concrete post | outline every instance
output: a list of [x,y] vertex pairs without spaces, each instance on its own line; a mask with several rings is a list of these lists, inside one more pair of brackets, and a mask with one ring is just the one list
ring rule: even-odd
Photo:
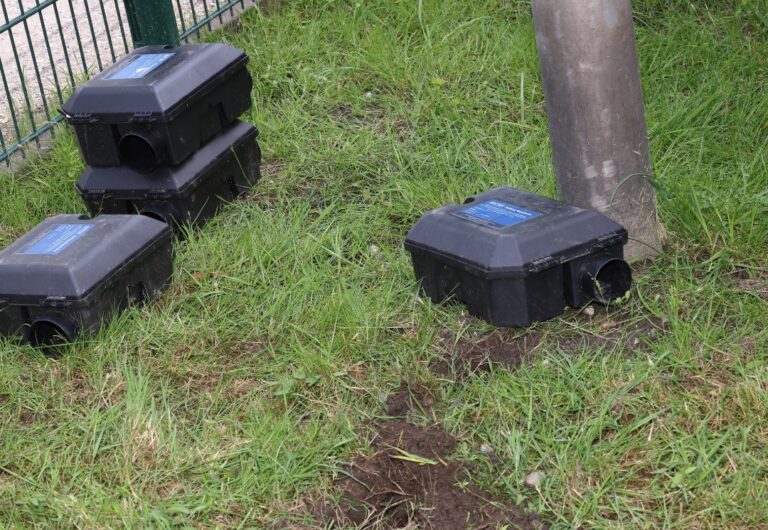
[[654,256],[661,247],[661,230],[657,216],[655,192],[648,178],[652,171],[630,0],[533,0],[533,13],[558,187],[563,200],[578,206],[597,210],[625,226],[629,230],[630,241],[626,249],[626,258],[633,260]]

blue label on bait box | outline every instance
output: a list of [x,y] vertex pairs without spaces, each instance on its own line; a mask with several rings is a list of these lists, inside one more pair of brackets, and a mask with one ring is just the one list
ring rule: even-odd
[[452,213],[452,215],[482,225],[494,228],[506,228],[537,217],[543,214],[513,204],[498,200],[491,200],[472,205]]
[[94,224],[55,224],[49,231],[22,250],[14,253],[18,255],[32,255],[55,256],[60,254],[93,228]]
[[107,77],[107,79],[113,80],[130,79],[137,79],[142,78],[160,66],[174,55],[174,53],[158,53],[156,54],[145,54],[139,55],[125,66]]

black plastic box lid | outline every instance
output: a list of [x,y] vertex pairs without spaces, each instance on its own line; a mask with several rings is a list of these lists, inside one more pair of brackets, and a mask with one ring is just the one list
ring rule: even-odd
[[71,123],[99,123],[111,124],[142,120],[162,119],[170,120],[199,96],[205,93],[208,87],[220,82],[232,71],[245,67],[249,57],[241,50],[224,44],[214,43],[210,44],[190,44],[177,47],[149,46],[135,50],[116,63],[75,90],[72,96],[62,107],[62,112]]
[[522,277],[541,271],[627,240],[626,229],[600,213],[584,209],[509,187],[500,187],[467,199],[464,205],[450,205],[431,211],[419,220],[406,237],[405,246],[407,250],[426,252],[443,262],[469,270],[481,277],[492,279]]
[[[255,142],[258,135],[257,129],[247,122],[237,122],[232,126],[218,135],[179,166],[162,166],[157,168],[150,174],[140,172],[124,166],[88,168],[84,171],[76,185],[79,192],[87,197],[100,198],[114,193],[122,198],[150,198],[161,199],[184,195],[201,183],[213,167],[247,141]],[[247,170],[247,162],[242,160],[243,170]]]
[[0,300],[13,305],[34,305],[46,302],[54,305],[82,301],[92,293],[105,286],[124,269],[131,266],[141,257],[170,242],[171,230],[165,223],[143,216],[129,215],[104,215],[89,219],[76,215],[57,215],[46,220],[0,252]]

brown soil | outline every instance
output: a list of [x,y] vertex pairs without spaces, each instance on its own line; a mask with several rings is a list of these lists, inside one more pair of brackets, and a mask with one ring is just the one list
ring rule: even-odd
[[435,402],[431,389],[424,385],[418,384],[410,386],[404,382],[398,391],[391,393],[386,402],[387,410],[387,415],[393,417],[405,417],[409,412],[414,411],[429,414]]
[[592,317],[582,313],[569,320],[563,320],[566,324],[572,327],[572,331],[559,334],[556,340],[557,347],[566,352],[574,352],[602,350],[606,352],[617,351],[625,354],[649,352],[648,341],[668,331],[666,322],[654,316],[645,314],[631,316],[626,310],[612,311],[598,305],[595,313]]
[[[369,529],[414,529],[454,530],[507,528],[514,529],[543,529],[547,527],[538,515],[526,513],[522,508],[494,501],[489,494],[471,483],[468,473],[472,470],[471,465],[450,458],[458,441],[439,426],[421,427],[400,419],[393,419],[374,423],[375,434],[371,444],[372,454],[357,457],[347,468],[343,477],[335,482],[340,495],[339,502],[333,505],[326,500],[313,503],[311,510],[316,521],[323,525],[333,523],[343,527],[355,527]],[[399,390],[390,395],[387,401],[387,415],[402,418],[413,412],[429,413],[438,400],[427,385],[403,383]],[[298,525],[287,525],[280,528],[309,528]]]
[[[537,515],[528,514],[520,508],[493,502],[487,493],[469,483],[467,472],[472,469],[464,463],[451,460],[450,456],[458,441],[439,427],[419,427],[400,420],[377,423],[375,437],[372,443],[373,455],[359,457],[347,468],[347,475],[336,483],[341,493],[341,500],[336,508],[324,503],[315,507],[315,517],[325,523],[333,522],[346,526],[352,525],[364,528],[397,529],[409,528],[451,530],[510,528],[529,529],[547,528]],[[421,461],[413,461],[416,456]]]
[[517,368],[525,358],[537,348],[542,339],[542,335],[536,332],[529,332],[523,335],[516,336],[511,332],[504,330],[498,330],[482,336],[462,336],[457,342],[450,330],[444,330],[439,337],[439,348],[445,352],[444,358],[434,363],[431,368],[434,373],[443,377],[455,377],[458,381],[478,371],[488,371],[495,365]]
[[[517,331],[505,329],[499,329],[483,335],[466,333],[457,339],[451,330],[446,329],[441,332],[436,343],[436,348],[444,353],[443,357],[429,365],[431,371],[440,377],[460,381],[477,372],[487,372],[493,367],[517,368],[527,359],[533,358],[541,349],[544,336],[541,332],[534,330]],[[653,315],[631,316],[624,307],[618,310],[594,305],[594,313],[590,316],[584,311],[571,313],[562,321],[572,328],[555,335],[548,335],[548,344],[566,352],[578,353],[584,350],[595,350],[633,352],[643,352],[649,350],[647,340],[666,332],[667,324]]]
[[[371,443],[372,454],[358,456],[346,468],[342,478],[336,481],[335,488],[339,494],[338,503],[325,499],[304,501],[317,525],[310,526],[284,521],[273,527],[292,530],[326,527],[330,524],[345,528],[417,530],[474,530],[504,528],[524,530],[549,528],[540,515],[527,513],[523,508],[500,501],[470,482],[471,465],[451,458],[458,441],[439,426],[423,427],[405,421],[411,413],[429,414],[440,402],[433,389],[426,385],[404,383],[386,399],[386,415],[395,419],[374,423],[375,434]],[[430,367],[437,375],[464,378],[475,372],[489,370],[493,364],[517,367],[527,355],[540,344],[542,336],[536,332],[517,337],[508,332],[499,330],[481,337],[454,339],[450,331],[445,331],[440,335],[439,346],[446,354],[445,358]]]

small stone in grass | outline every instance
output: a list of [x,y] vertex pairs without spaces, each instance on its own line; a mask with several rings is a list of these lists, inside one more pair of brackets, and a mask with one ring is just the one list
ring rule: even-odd
[[494,452],[494,449],[490,444],[484,443],[480,445],[480,452],[484,454],[490,454]]
[[530,488],[535,488],[541,484],[546,478],[546,473],[539,471],[534,471],[525,477],[524,485]]
[[585,314],[590,317],[594,316],[595,312],[595,308],[592,305],[585,307],[584,312]]

